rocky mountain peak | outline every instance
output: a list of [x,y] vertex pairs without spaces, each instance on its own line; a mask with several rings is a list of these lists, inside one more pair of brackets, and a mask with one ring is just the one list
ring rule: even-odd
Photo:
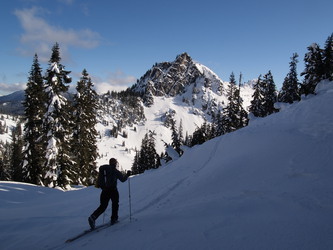
[[175,63],[182,64],[186,65],[187,64],[191,62],[193,62],[191,57],[185,52],[181,54],[176,57]]
[[167,62],[157,63],[141,77],[137,84],[132,87],[133,92],[139,92],[144,95],[163,96],[175,96],[180,94],[184,92],[185,87],[195,82],[195,79],[201,75],[200,71],[195,66],[195,64],[190,56],[186,53],[182,53],[176,57],[176,59],[172,62]]

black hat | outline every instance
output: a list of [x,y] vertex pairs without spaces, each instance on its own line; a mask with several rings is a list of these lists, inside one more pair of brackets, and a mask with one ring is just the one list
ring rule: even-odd
[[109,165],[116,165],[117,164],[117,160],[115,158],[111,158],[109,161]]

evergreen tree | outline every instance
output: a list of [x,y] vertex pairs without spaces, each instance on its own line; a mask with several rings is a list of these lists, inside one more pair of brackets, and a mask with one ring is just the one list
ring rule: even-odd
[[160,162],[160,158],[156,151],[155,146],[155,133],[151,131],[148,132],[150,133],[146,133],[142,141],[141,148],[141,150],[136,154],[133,165],[132,166],[133,173],[140,174],[144,172],[145,170],[154,169],[158,168],[161,164]]
[[258,78],[257,82],[254,86],[254,92],[252,102],[251,100],[250,112],[252,112],[254,116],[259,117],[264,117],[278,111],[274,108],[274,104],[277,100],[276,86],[275,84],[270,70],[268,73],[263,76],[263,79],[261,79],[261,74]]
[[236,101],[235,97],[235,93],[237,90],[235,77],[233,72],[232,72],[229,79],[229,83],[228,87],[227,92],[228,105],[224,108],[222,120],[223,125],[225,133],[233,132],[236,128],[234,126],[234,122],[236,118],[236,115],[234,111],[236,105],[235,102]]
[[323,63],[324,73],[322,79],[327,79],[331,81],[333,80],[333,33],[327,38],[323,52]]
[[181,149],[180,146],[181,148],[181,143],[180,141],[178,132],[176,128],[176,122],[173,118],[171,121],[171,128],[172,136],[171,134],[172,140],[172,141],[171,145],[180,156],[182,151]]
[[136,153],[134,157],[133,163],[131,168],[133,175],[139,174],[144,172],[140,172],[138,161],[139,159],[139,153],[136,149]]
[[47,145],[45,157],[46,159],[45,167],[44,184],[50,187],[54,187],[58,186],[62,188],[67,189],[72,181],[73,176],[72,169],[73,163],[71,159],[70,146],[70,138],[71,134],[70,121],[70,106],[67,99],[64,97],[64,93],[68,91],[68,87],[66,84],[71,82],[71,79],[68,75],[70,71],[65,71],[64,67],[60,62],[59,46],[56,42],[52,49],[52,53],[48,68],[45,77],[45,92],[48,98],[46,105],[47,109],[44,117],[43,124]]
[[216,134],[212,133],[212,127],[205,121],[202,125],[201,127],[197,127],[197,128],[194,132],[192,137],[191,146],[202,144],[207,141],[215,137],[215,135]]
[[264,101],[264,89],[263,82],[261,78],[261,76],[260,74],[257,81],[254,85],[254,92],[252,96],[252,100],[251,103],[249,110],[254,116],[259,117],[264,117],[264,109],[263,105]]
[[243,107],[243,100],[240,95],[242,83],[241,82],[242,77],[242,73],[240,73],[239,84],[236,94],[237,105],[236,106],[236,112],[238,116],[238,120],[237,129],[244,127],[248,125],[248,114],[246,111]]
[[97,123],[96,115],[97,109],[97,94],[93,88],[93,84],[86,70],[83,70],[81,79],[77,83],[76,91],[78,91],[74,97],[74,117],[73,142],[73,148],[75,164],[75,171],[79,180],[79,182],[85,185],[93,185],[97,176],[96,163],[96,159],[98,155],[97,150],[97,138],[96,140],[97,133],[95,126]]
[[7,170],[4,163],[3,158],[0,158],[0,179],[1,181],[5,180],[9,180],[8,177]]
[[220,136],[224,134],[225,134],[224,126],[223,121],[223,112],[219,111],[218,110],[217,116],[216,114],[214,122],[215,128],[215,137]]
[[188,146],[189,148],[191,146],[192,136],[188,135],[188,134],[187,130],[186,133],[184,141],[184,145]]
[[240,88],[241,87],[237,88],[234,73],[231,73],[230,78],[228,91],[227,92],[228,104],[224,110],[222,119],[223,127],[223,131],[226,133],[234,131],[247,125],[248,121],[247,114],[242,105],[243,100],[240,96]]
[[313,43],[307,48],[308,51],[309,52],[305,54],[304,60],[305,64],[305,68],[303,72],[302,71],[301,76],[304,76],[304,80],[302,86],[301,84],[300,94],[306,94],[304,95],[313,94],[316,86],[323,78],[324,72],[324,68],[322,55],[322,51],[317,43]]
[[25,100],[23,104],[25,111],[24,115],[25,119],[24,132],[24,141],[23,164],[22,168],[23,172],[24,181],[38,185],[42,185],[43,181],[43,167],[45,163],[44,153],[45,151],[45,143],[42,139],[43,129],[42,125],[43,117],[46,111],[45,107],[46,99],[45,93],[43,90],[43,83],[42,70],[39,63],[37,53],[34,58],[27,85],[25,92]]
[[178,132],[180,144],[183,145],[184,144],[183,129],[183,123],[181,118],[180,122],[179,129],[178,131],[180,132]]
[[295,101],[300,101],[299,88],[298,86],[299,84],[297,76],[297,69],[296,71],[298,60],[297,61],[298,56],[299,55],[295,52],[291,58],[290,66],[290,70],[284,80],[281,92],[279,94],[279,98],[278,98],[280,102],[291,103]]
[[276,110],[273,104],[277,102],[277,98],[276,85],[275,85],[271,71],[270,71],[265,75],[264,75],[263,79],[264,93],[263,91],[264,99],[264,115],[266,116],[271,114],[277,112],[277,108]]
[[22,168],[22,163],[23,155],[22,151],[23,147],[22,128],[21,124],[19,121],[17,125],[12,131],[12,140],[11,161],[11,180],[21,182],[23,181]]
[[7,181],[12,180],[11,160],[12,154],[12,144],[7,142],[5,143],[4,143],[0,141],[1,156],[0,161],[0,180],[4,180]]
[[151,168],[156,169],[161,166],[160,159],[160,158],[156,151],[156,145],[155,140],[156,133],[152,131],[149,131],[148,149],[149,149],[147,157],[148,159],[148,165],[147,165],[149,169]]
[[206,143],[205,133],[203,127],[203,126],[201,127],[197,127],[192,136],[191,145],[192,148],[193,146],[203,144],[205,141]]

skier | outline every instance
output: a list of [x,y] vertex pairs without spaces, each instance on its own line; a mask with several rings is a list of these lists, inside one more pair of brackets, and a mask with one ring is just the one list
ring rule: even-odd
[[127,175],[124,175],[117,169],[118,163],[114,157],[109,160],[109,165],[102,165],[99,169],[99,173],[96,185],[96,187],[102,189],[100,196],[100,206],[92,213],[88,219],[89,224],[92,230],[95,228],[95,222],[98,217],[105,211],[108,205],[110,198],[112,202],[112,206],[111,225],[112,225],[118,222],[119,195],[117,188],[117,180],[118,178],[121,182],[125,182],[131,174],[131,171],[127,171]]

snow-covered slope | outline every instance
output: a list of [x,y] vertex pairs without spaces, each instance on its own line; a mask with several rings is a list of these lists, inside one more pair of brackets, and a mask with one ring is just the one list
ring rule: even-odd
[[[311,96],[295,104],[286,106],[280,112],[267,117],[251,121],[248,127],[212,140],[202,145],[191,148],[178,160],[157,170],[152,170],[130,178],[133,221],[129,220],[128,183],[119,183],[120,201],[120,223],[99,233],[95,233],[69,244],[63,241],[88,227],[87,218],[98,205],[100,190],[92,187],[67,192],[24,184],[5,182],[0,182],[0,249],[209,249],[333,249],[333,167],[333,119],[332,115],[333,99],[333,82],[324,82],[317,87],[317,96]],[[109,208],[104,218],[106,221],[110,216]],[[102,215],[96,223],[104,221]]]

